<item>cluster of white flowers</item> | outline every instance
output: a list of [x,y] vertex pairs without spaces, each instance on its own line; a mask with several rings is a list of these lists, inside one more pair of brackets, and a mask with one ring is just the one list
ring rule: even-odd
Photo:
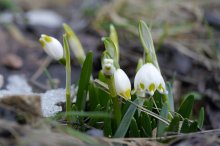
[[[141,97],[145,97],[146,93],[152,96],[155,92],[157,89],[161,94],[166,94],[166,89],[164,80],[160,72],[154,65],[150,63],[146,63],[139,69],[135,77],[134,82],[134,87],[137,95]],[[103,73],[108,76],[114,76],[115,85],[117,94],[123,96],[126,100],[131,99],[131,95],[130,94],[131,90],[131,86],[130,81],[128,77],[125,72],[121,69],[116,69],[114,65],[114,60],[112,59],[105,59],[103,60],[102,69]],[[57,60],[59,60],[63,58],[63,54],[64,54],[62,45],[61,44],[58,40],[50,36],[45,35],[43,34],[39,40],[46,53],[53,58]]]
[[[141,97],[145,97],[146,93],[152,96],[155,92],[157,90],[162,94],[167,94],[167,93],[164,80],[161,74],[157,68],[152,64],[150,63],[146,63],[139,69],[135,77],[134,82],[134,87],[137,95]],[[117,94],[121,95],[127,99],[130,99],[131,84],[127,76],[124,72],[123,70],[119,69],[114,73],[115,83]]]

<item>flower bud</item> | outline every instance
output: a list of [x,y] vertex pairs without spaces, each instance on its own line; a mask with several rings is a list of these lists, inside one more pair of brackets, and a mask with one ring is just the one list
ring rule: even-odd
[[105,75],[109,76],[113,75],[116,69],[115,69],[114,65],[113,61],[114,63],[113,59],[104,59],[103,62],[102,66],[102,70],[104,74]]
[[116,91],[118,95],[120,95],[126,99],[126,100],[130,100],[131,98],[130,91],[131,93],[131,86],[130,81],[128,77],[122,69],[117,69],[114,73],[114,78]]
[[56,60],[59,60],[63,58],[63,48],[60,42],[56,39],[50,36],[48,36],[44,34],[42,34],[39,40],[45,52],[51,57]]
[[157,89],[160,93],[165,93],[166,89],[165,87],[165,83],[161,74],[157,68],[152,64],[150,63],[146,63],[148,64],[143,65],[138,71],[135,77],[134,82],[134,87],[138,96],[145,97],[145,93],[147,93],[151,95],[152,96]]
[[65,24],[63,24],[64,29],[67,35],[68,40],[70,47],[79,63],[82,65],[86,57],[84,50],[79,39],[76,35],[75,33],[69,25]]

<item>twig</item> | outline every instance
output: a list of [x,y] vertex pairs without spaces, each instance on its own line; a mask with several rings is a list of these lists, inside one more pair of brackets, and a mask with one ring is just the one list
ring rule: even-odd
[[169,136],[160,137],[152,138],[114,138],[114,141],[129,141],[144,140],[152,141],[159,140],[165,140],[170,139],[183,137],[187,137],[187,136],[189,137],[194,136],[200,134],[215,134],[219,133],[220,135],[220,129],[215,129],[213,130],[209,130],[198,132],[190,133],[186,134],[182,134]]

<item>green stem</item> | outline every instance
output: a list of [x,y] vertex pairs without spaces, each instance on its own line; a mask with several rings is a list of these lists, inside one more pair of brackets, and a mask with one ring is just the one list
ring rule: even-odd
[[71,123],[71,115],[69,114],[71,111],[71,71],[70,56],[69,46],[68,45],[66,33],[63,37],[64,48],[66,61],[66,118],[68,125]]
[[109,89],[110,94],[112,98],[114,111],[114,117],[118,128],[119,124],[120,126],[121,116],[120,105],[118,100],[117,95],[115,88],[114,81],[114,77],[112,76],[108,78],[107,77],[107,82]]

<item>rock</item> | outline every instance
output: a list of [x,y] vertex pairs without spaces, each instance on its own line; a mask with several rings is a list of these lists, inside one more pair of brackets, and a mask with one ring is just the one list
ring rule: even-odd
[[34,11],[30,11],[25,14],[27,15],[25,15],[28,21],[27,23],[32,26],[38,26],[52,28],[56,28],[61,27],[63,22],[64,22],[63,18],[55,12],[54,11],[46,10],[32,10]]
[[0,74],[0,90],[4,84],[4,79],[3,75]]
[[23,65],[23,60],[21,59],[22,58],[14,54],[9,54],[7,55],[5,57],[4,56],[2,60],[3,66],[4,64],[7,68],[8,67],[12,69],[20,69]]
[[42,115],[41,108],[41,103],[40,96],[38,95],[34,95],[35,94],[31,95],[20,95],[4,96],[0,98],[0,104],[6,106],[14,108],[17,112],[19,111],[23,113],[25,113],[32,116],[36,116],[40,117]]
[[213,9],[209,9],[204,12],[204,16],[205,22],[206,20],[208,24],[214,27],[219,30],[220,30],[220,12],[219,8],[211,8]]
[[103,137],[104,136],[103,131],[103,130],[93,128],[93,129],[88,130],[86,133],[91,136],[98,137]]

